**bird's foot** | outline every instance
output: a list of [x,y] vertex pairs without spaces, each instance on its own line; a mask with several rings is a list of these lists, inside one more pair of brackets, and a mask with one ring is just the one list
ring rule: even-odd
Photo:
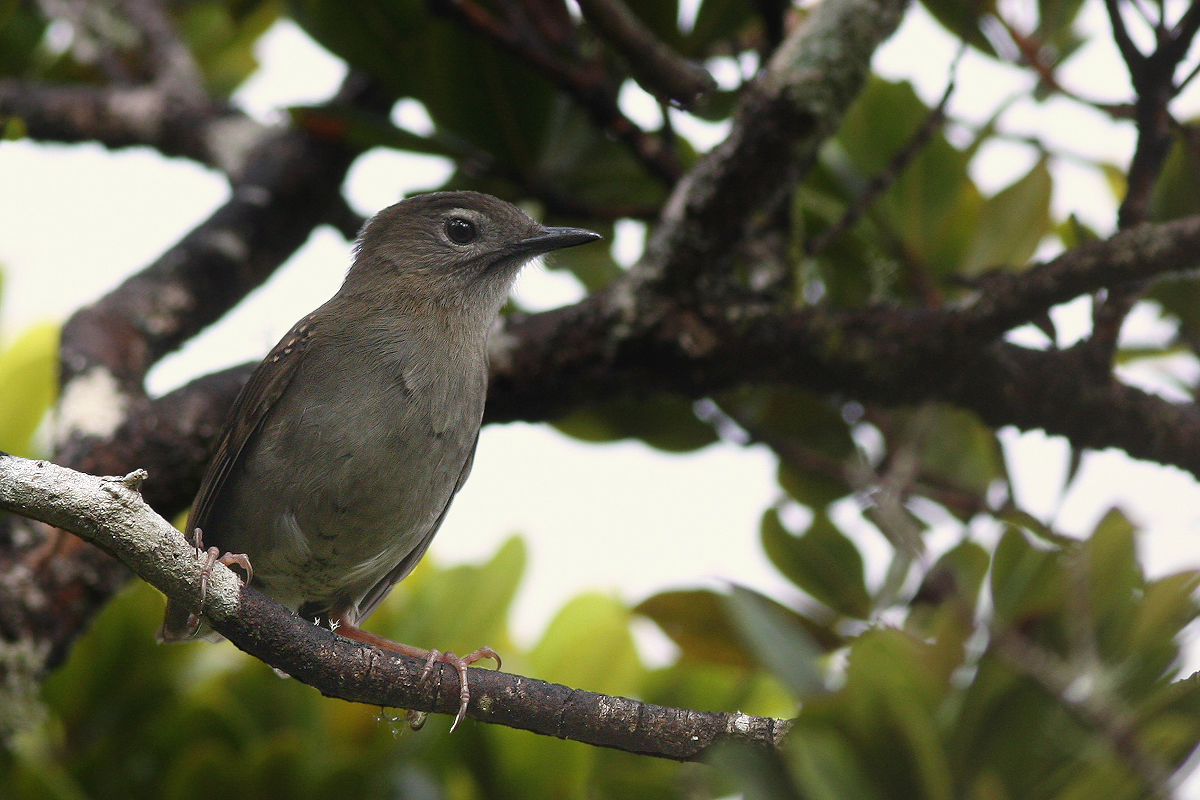
[[448,665],[455,669],[458,674],[460,682],[460,707],[450,730],[451,734],[465,716],[470,697],[467,673],[467,667],[480,660],[486,658],[494,660],[497,665],[497,671],[501,666],[501,658],[492,648],[485,646],[462,658],[450,651],[442,652],[435,650],[429,650],[425,665],[419,679],[425,681],[432,673],[434,664],[440,662]]
[[[201,570],[200,583],[199,587],[200,595],[198,608],[202,609],[207,596],[208,584],[215,566],[219,562],[227,566],[239,565],[247,575],[242,585],[247,585],[253,580],[253,570],[249,557],[243,553],[234,553],[226,552],[222,554],[219,548],[215,547],[204,548],[201,528],[196,528],[194,532],[193,543],[198,553],[205,553],[206,561]],[[189,635],[194,635],[200,628],[200,613],[194,612],[188,616]]]
[[[491,647],[483,647],[464,657],[458,657],[452,652],[440,652],[436,650],[425,650],[390,640],[384,637],[365,631],[350,623],[345,618],[333,616],[329,620],[331,629],[347,638],[426,661],[418,680],[425,681],[432,675],[434,665],[440,662],[454,668],[458,675],[460,684],[460,703],[458,712],[450,730],[454,731],[465,716],[470,698],[467,667],[484,658],[495,660],[497,671],[501,666],[501,658]],[[418,725],[412,726],[414,730],[421,726],[423,718]]]

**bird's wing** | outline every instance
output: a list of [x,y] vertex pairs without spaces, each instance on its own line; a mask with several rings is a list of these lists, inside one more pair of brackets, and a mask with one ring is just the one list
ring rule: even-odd
[[[185,530],[189,539],[199,527],[206,538],[205,545],[220,547],[219,535],[208,536],[207,523],[214,501],[237,462],[244,447],[292,380],[312,338],[314,325],[310,314],[298,322],[291,330],[268,354],[252,374],[232,405],[214,454],[192,507]],[[194,624],[193,609],[168,598],[164,621],[157,634],[159,641],[175,642],[191,638],[199,633]]]
[[357,615],[354,619],[354,625],[358,624],[369,615],[387,595],[395,585],[408,575],[420,560],[443,522],[449,508],[458,492],[464,484],[472,468],[478,437],[478,431],[454,489],[434,524],[419,543],[403,558],[401,562],[370,589],[358,604]]
[[[205,528],[215,500],[236,465],[245,446],[294,377],[312,338],[315,326],[313,313],[300,320],[278,344],[271,350],[252,374],[232,405],[214,454],[190,513],[186,530],[190,537],[198,527],[208,536]],[[206,541],[206,545],[220,544]]]

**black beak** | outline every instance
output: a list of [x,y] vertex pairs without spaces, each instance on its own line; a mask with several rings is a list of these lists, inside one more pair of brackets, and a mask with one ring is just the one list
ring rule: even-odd
[[582,245],[601,239],[601,235],[586,229],[563,227],[544,228],[538,235],[521,240],[513,244],[513,249],[521,253],[540,254],[560,249]]

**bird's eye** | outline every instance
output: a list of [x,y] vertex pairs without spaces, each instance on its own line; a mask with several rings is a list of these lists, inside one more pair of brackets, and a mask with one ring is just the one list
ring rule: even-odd
[[477,238],[477,234],[475,226],[471,221],[460,217],[451,217],[445,221],[445,232],[448,238],[453,242],[460,245],[465,245],[471,243]]

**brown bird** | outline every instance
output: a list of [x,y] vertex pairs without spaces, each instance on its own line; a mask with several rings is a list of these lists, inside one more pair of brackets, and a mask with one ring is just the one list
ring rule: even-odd
[[[454,667],[460,676],[461,702],[454,726],[464,717],[469,697],[466,667],[483,657],[500,659],[486,646],[464,658],[389,641],[357,627],[421,558],[471,469],[488,383],[487,337],[522,265],[540,254],[597,240],[599,234],[577,228],[546,228],[506,201],[475,192],[445,192],[414,196],[383,210],[364,226],[344,285],[328,302],[298,322],[257,368],[233,405],[187,523],[223,561],[253,564],[253,585],[302,616],[319,621],[344,636],[426,660],[425,678],[438,660]],[[209,634],[191,609],[169,600],[160,639],[177,641]]]

